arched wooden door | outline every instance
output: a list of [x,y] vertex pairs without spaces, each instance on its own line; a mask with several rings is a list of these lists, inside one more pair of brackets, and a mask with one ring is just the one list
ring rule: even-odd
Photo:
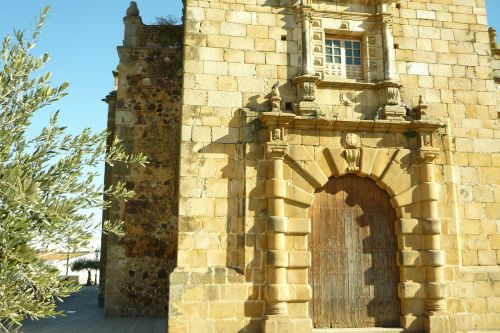
[[316,192],[313,205],[310,210],[310,216],[312,220],[312,232],[309,243],[312,254],[312,265],[309,276],[314,298],[310,301],[309,311],[315,327],[321,328],[340,327],[399,327],[399,302],[397,294],[398,270],[396,263],[396,244],[394,228],[396,214],[390,204],[388,194],[378,187],[373,180],[352,175],[337,178],[331,178],[327,184]]

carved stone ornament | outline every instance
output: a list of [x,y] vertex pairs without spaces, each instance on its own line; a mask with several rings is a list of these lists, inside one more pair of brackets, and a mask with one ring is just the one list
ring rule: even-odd
[[439,149],[430,147],[428,148],[424,147],[417,149],[417,160],[423,163],[429,163],[427,164],[433,163],[435,159],[439,156]]
[[426,115],[428,107],[428,105],[424,102],[422,94],[421,96],[420,94],[418,104],[415,108],[414,112],[417,120],[423,119],[422,118],[422,116]]
[[433,146],[433,138],[432,133],[425,133],[425,132],[419,134],[420,138],[420,147],[425,148],[432,148]]
[[388,87],[386,91],[386,105],[399,105],[400,103],[400,91],[398,87]]
[[345,134],[344,139],[345,143],[348,148],[358,148],[360,143],[360,136],[356,133],[349,132]]
[[313,16],[311,11],[305,10],[304,10],[302,14],[305,21],[306,20],[312,20]]
[[390,14],[384,14],[386,13],[382,14],[382,22],[386,27],[387,28],[391,28],[393,24],[393,16]]
[[318,111],[319,108],[315,102],[316,96],[316,84],[320,77],[309,75],[295,77],[292,82],[298,89],[298,93],[299,101],[294,106],[294,112],[299,115],[308,115],[313,114]]
[[344,151],[344,156],[346,160],[347,164],[347,171],[352,173],[354,172],[358,172],[360,168],[359,166],[360,162],[360,150],[358,149],[348,149]]
[[384,87],[382,89],[382,98],[381,102],[382,106],[379,110],[379,118],[384,119],[404,119],[406,115],[406,109],[401,104],[400,85],[396,83],[392,82],[386,82]]
[[281,106],[281,102],[282,98],[281,98],[279,90],[279,86],[280,82],[278,80],[273,86],[270,95],[270,99],[272,110],[273,111],[280,111]]
[[288,143],[281,141],[274,141],[266,144],[266,157],[269,159],[283,159],[284,157],[288,152]]
[[282,140],[282,130],[278,128],[272,130],[272,141],[278,141]]
[[419,133],[420,147],[417,152],[417,158],[420,162],[427,163],[431,163],[438,157],[439,153],[439,149],[434,148],[434,142],[432,133],[428,132]]
[[307,81],[303,81],[301,85],[302,93],[301,100],[304,101],[314,101],[316,98],[316,84],[315,82]]
[[348,106],[352,105],[353,104],[355,100],[355,96],[354,92],[350,91],[348,92],[344,92],[340,94],[340,100],[343,105]]

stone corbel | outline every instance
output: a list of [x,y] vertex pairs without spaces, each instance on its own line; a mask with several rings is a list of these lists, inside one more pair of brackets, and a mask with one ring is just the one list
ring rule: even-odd
[[420,146],[417,150],[417,160],[421,163],[432,164],[439,155],[439,149],[434,147],[434,143],[433,134],[429,132],[420,132],[419,135],[420,142]]
[[284,128],[275,128],[270,130],[270,141],[266,145],[266,159],[283,159],[288,152],[288,143],[284,141]]
[[381,107],[379,110],[379,118],[382,119],[394,120],[395,119],[405,119],[406,115],[406,108],[402,105],[401,98],[401,94],[400,89],[403,87],[398,83],[390,81],[387,81],[380,84],[381,88]]
[[295,77],[292,82],[297,88],[298,98],[298,102],[293,106],[293,110],[295,114],[300,115],[311,115],[315,114],[319,111],[319,107],[315,101],[316,99],[316,85],[319,80],[319,76],[306,75],[304,76]]

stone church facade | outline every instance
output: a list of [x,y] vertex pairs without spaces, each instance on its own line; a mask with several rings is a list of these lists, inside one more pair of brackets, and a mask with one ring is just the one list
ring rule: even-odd
[[106,169],[105,184],[123,181],[138,194],[127,203],[117,202],[104,213],[104,219],[119,218],[125,222],[125,235],[104,236],[101,299],[107,315],[168,315],[168,333],[224,332],[307,333],[316,329],[385,328],[384,332],[444,332],[491,331],[500,330],[500,135],[497,106],[500,53],[494,30],[488,30],[484,0],[185,0],[183,27],[164,24],[153,26],[143,25],[135,2],[126,10],[124,44],[118,48],[120,62],[115,75],[115,90],[105,98],[109,106],[108,128],[122,139],[130,152],[143,152],[151,158],[148,166],[126,169],[119,166]]

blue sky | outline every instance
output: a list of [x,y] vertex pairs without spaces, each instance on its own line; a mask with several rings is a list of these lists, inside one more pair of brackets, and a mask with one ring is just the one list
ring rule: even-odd
[[[51,9],[38,45],[35,51],[51,53],[51,60],[47,69],[53,73],[53,83],[70,82],[69,94],[53,109],[61,109],[60,122],[68,126],[70,131],[76,133],[89,126],[97,131],[104,129],[106,124],[106,105],[100,100],[113,89],[113,80],[111,71],[115,69],[118,63],[116,47],[122,43],[123,35],[123,23],[122,19],[129,4],[128,0],[93,0],[79,1],[57,0],[19,0],[17,1],[2,1],[2,10],[0,14],[0,36],[4,36],[14,28],[30,30],[34,27],[35,17],[45,5],[50,5]],[[139,0],[138,3],[144,23],[152,23],[156,17],[170,15],[181,16],[182,0]],[[48,111],[37,116],[32,127],[39,128],[46,124]]]

